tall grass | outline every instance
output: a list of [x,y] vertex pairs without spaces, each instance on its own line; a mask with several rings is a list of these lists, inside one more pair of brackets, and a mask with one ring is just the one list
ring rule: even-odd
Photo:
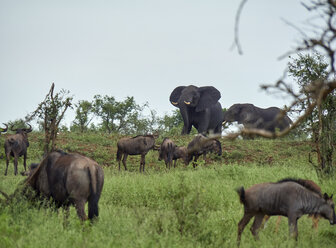
[[[184,167],[180,162],[177,168],[167,171],[162,161],[157,161],[157,152],[151,151],[146,158],[146,172],[142,174],[138,173],[140,158],[135,156],[128,160],[128,166],[132,171],[118,171],[115,161],[115,154],[105,154],[110,161],[104,161],[110,166],[104,166],[105,182],[99,205],[100,211],[99,220],[93,224],[80,222],[73,207],[68,221],[64,221],[63,211],[54,211],[49,208],[38,208],[20,197],[7,206],[0,205],[0,247],[232,247],[236,246],[237,224],[243,215],[243,207],[240,203],[235,189],[240,186],[248,187],[256,183],[278,180],[287,177],[309,178],[319,183],[323,191],[335,193],[335,181],[331,179],[319,180],[314,169],[307,161],[307,155],[309,151],[309,144],[286,141],[276,141],[254,140],[252,141],[222,142],[226,153],[220,158],[211,155],[206,164],[193,169],[192,166]],[[261,230],[258,241],[254,240],[249,230],[252,220],[242,235],[241,247],[333,247],[336,243],[336,229],[325,220],[320,220],[318,232],[311,229],[312,221],[305,216],[298,221],[299,237],[297,242],[289,238],[287,219],[283,218],[278,233],[275,233],[275,216],[268,223],[265,229]],[[92,152],[93,156],[101,149],[115,150],[116,139],[109,137],[74,137],[70,135],[63,138],[69,140],[61,145],[71,147],[76,146],[80,152],[87,151],[87,145],[91,143],[94,148]],[[12,161],[9,169],[8,176],[4,176],[5,161],[0,159],[0,189],[12,193],[23,178],[19,176],[14,177]],[[182,145],[193,137],[173,137]],[[36,158],[30,157],[29,163],[39,158],[36,154]],[[19,164],[20,171],[22,168],[22,160]]]

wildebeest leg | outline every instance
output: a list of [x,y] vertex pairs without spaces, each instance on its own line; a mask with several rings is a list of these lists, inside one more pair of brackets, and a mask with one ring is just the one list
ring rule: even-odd
[[243,217],[238,224],[238,233],[237,240],[238,246],[239,246],[241,238],[241,235],[245,227],[249,222],[253,216],[253,214],[249,213],[244,213],[244,216]]
[[297,216],[295,215],[288,215],[288,219],[289,231],[289,235],[294,237],[295,239],[296,241],[298,236],[297,221]]
[[279,226],[281,221],[281,216],[278,216],[276,223],[276,227],[275,232],[278,233]]
[[24,169],[26,172],[26,164],[27,152],[25,152],[24,155]]
[[265,228],[267,225],[267,223],[271,216],[267,215],[266,214],[263,220],[262,227],[263,228]]
[[145,155],[147,154],[141,154],[140,170],[140,173],[142,168],[142,172],[144,172],[145,164]]
[[17,175],[18,159],[18,155],[16,154],[14,154],[14,175]]
[[318,215],[313,215],[311,216],[313,224],[312,227],[313,228],[316,230],[318,229],[319,217]]
[[177,159],[175,160],[174,161],[174,168],[176,168]]
[[[122,161],[122,162],[124,166],[125,170],[127,170],[126,163],[126,162],[128,155],[129,154],[125,153],[124,154]],[[120,167],[119,168],[120,170]]]
[[75,206],[77,213],[77,214],[82,221],[86,220],[87,218],[86,214],[85,213],[85,200],[75,200]]
[[263,214],[257,214],[255,217],[253,224],[251,227],[251,232],[255,238],[256,239],[258,239],[258,230],[260,227],[263,221],[263,219],[265,215]]
[[10,157],[10,152],[7,152],[6,150],[6,167],[5,174],[4,174],[6,177],[8,168]]
[[63,209],[64,220],[63,221],[63,227],[64,227],[68,226],[69,222],[68,220],[69,220],[70,211],[69,210],[69,206],[64,206]]
[[197,164],[196,164],[199,157],[199,155],[195,155],[193,163],[193,168],[197,168],[196,167]]

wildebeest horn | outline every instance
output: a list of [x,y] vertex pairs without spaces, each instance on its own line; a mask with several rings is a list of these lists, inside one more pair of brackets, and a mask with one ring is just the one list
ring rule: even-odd
[[14,125],[12,125],[10,129],[12,131],[16,132],[17,130],[18,129],[13,129]]
[[24,129],[26,133],[28,133],[32,131],[32,126],[28,123],[27,123],[29,127],[29,129]]
[[6,132],[8,129],[8,125],[4,123],[2,124],[6,126],[6,128],[0,128],[0,132]]

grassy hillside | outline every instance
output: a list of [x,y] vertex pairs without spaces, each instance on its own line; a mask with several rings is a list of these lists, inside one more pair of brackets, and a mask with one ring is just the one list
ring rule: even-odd
[[[118,171],[115,159],[117,136],[97,134],[83,134],[66,133],[59,136],[59,148],[69,152],[79,152],[94,159],[104,167],[105,183],[99,205],[100,209],[100,219],[92,226],[87,223],[81,224],[73,207],[68,224],[64,223],[62,210],[56,212],[49,209],[40,209],[21,199],[7,206],[0,206],[0,247],[178,247],[232,247],[236,246],[237,224],[243,215],[243,208],[234,189],[241,185],[248,187],[256,183],[279,180],[285,177],[309,178],[317,182],[325,192],[336,193],[335,179],[319,180],[314,169],[308,162],[308,155],[311,149],[309,143],[283,140],[251,140],[221,141],[223,148],[222,158],[211,154],[205,163],[201,158],[195,170],[190,164],[187,168],[179,162],[178,167],[169,171],[165,169],[164,161],[157,161],[158,155],[157,151],[151,151],[146,158],[146,174],[139,174],[139,156],[130,156],[128,160],[129,171]],[[276,217],[271,218],[265,229],[260,231],[260,240],[255,242],[249,230],[252,220],[243,233],[241,247],[332,247],[336,245],[336,229],[325,220],[320,220],[318,232],[311,229],[312,221],[304,215],[299,221],[299,239],[297,243],[288,238],[288,230],[287,219],[283,217],[278,234],[274,232]],[[0,160],[0,190],[12,193],[24,177],[13,175],[13,162],[11,161],[8,176],[4,177],[5,161],[3,156]],[[42,134],[33,133],[29,136],[30,142],[28,163],[40,161]],[[186,145],[193,136],[177,137],[171,137],[179,145]],[[19,161],[19,171],[22,171],[22,160]],[[1,136],[0,141],[1,148],[5,136]]]

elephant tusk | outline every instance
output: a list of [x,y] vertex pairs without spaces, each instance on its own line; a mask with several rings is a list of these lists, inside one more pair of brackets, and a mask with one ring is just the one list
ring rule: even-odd
[[174,101],[170,102],[174,105],[177,105],[179,103],[177,102],[172,102]]
[[191,102],[184,101],[185,104],[190,105]]

